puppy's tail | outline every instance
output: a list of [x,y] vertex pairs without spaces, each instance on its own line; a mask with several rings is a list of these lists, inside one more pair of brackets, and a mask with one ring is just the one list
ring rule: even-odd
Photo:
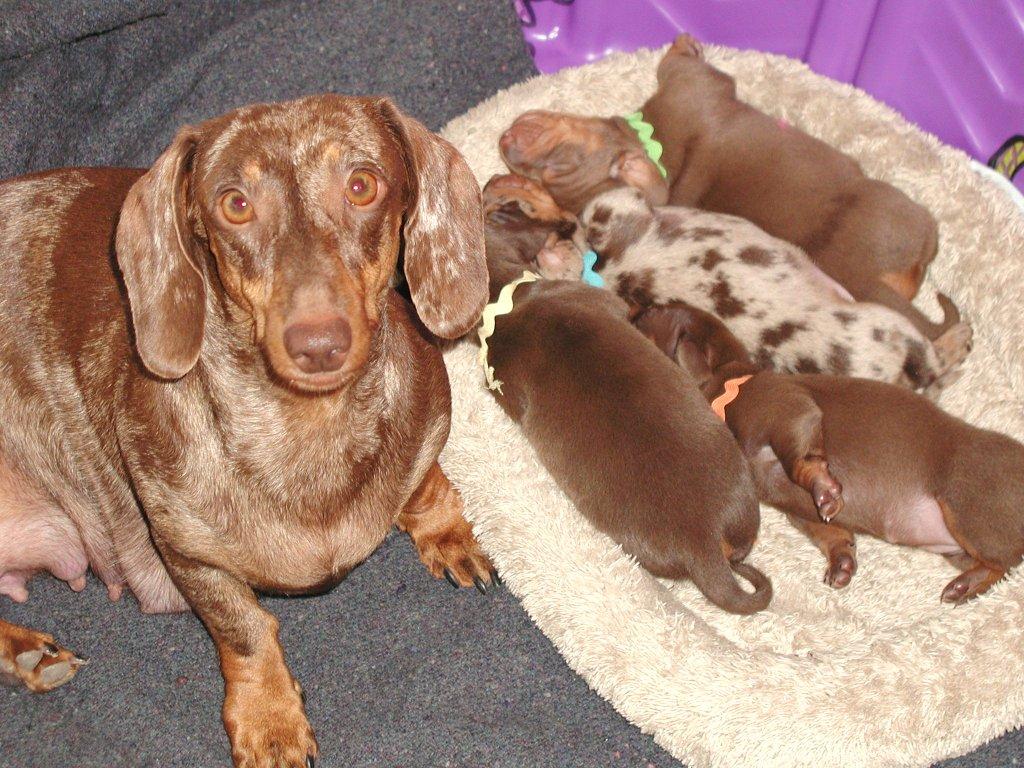
[[960,313],[954,302],[945,294],[937,291],[936,298],[943,312],[943,320],[937,323],[930,320],[910,301],[882,281],[877,281],[866,290],[859,293],[854,292],[859,301],[879,303],[905,316],[923,336],[930,340],[937,339],[961,321]]
[[[701,592],[712,603],[730,613],[745,615],[755,613],[765,608],[770,603],[773,592],[770,580],[761,572],[749,564],[742,562],[729,563],[721,551],[708,552],[709,557],[704,558],[691,569],[690,577]],[[755,591],[751,593],[744,590],[736,579],[735,574],[739,574],[753,586]]]
[[943,320],[937,324],[933,324],[934,331],[930,338],[934,340],[941,336],[954,326],[961,322],[961,315],[956,305],[950,297],[941,292],[936,292],[936,298],[943,312]]
[[934,388],[933,393],[950,384],[959,376],[959,367],[970,351],[973,335],[971,327],[961,321],[961,316],[954,303],[941,292],[936,295],[946,317],[941,325],[944,330],[930,342],[902,334],[902,343],[907,351],[903,371],[907,381],[914,389]]
[[907,310],[902,312],[928,340],[934,341],[942,336],[952,328],[961,322],[961,316],[958,308],[951,298],[942,292],[936,292],[936,298],[943,313],[943,319],[937,323],[933,322],[928,319],[908,301],[904,300]]

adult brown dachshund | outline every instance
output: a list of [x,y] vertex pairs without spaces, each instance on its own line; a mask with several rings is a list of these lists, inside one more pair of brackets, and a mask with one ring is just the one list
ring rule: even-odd
[[722,405],[724,417],[751,464],[762,501],[782,510],[828,557],[825,582],[837,588],[847,585],[857,569],[854,533],[865,533],[893,543],[919,547],[945,556],[963,571],[943,588],[941,600],[957,604],[982,593],[1022,560],[1024,541],[1021,510],[1024,505],[1024,445],[996,432],[977,428],[946,413],[926,398],[895,385],[855,378],[824,375],[791,375],[758,370],[741,344],[714,315],[682,303],[649,309],[636,319],[638,327],[698,379],[707,398],[713,401],[731,388],[736,400]]
[[734,79],[705,62],[700,44],[690,35],[682,35],[664,56],[657,70],[658,90],[640,109],[664,148],[665,179],[647,155],[636,133],[622,117],[598,118],[535,110],[521,115],[500,139],[500,149],[509,169],[542,182],[560,206],[578,214],[588,201],[617,183],[627,183],[643,190],[653,204],[696,207],[746,218],[774,236],[800,246],[821,269],[847,289],[857,301],[874,301],[903,313],[927,337],[934,340],[955,323],[955,317],[934,324],[911,304],[937,248],[937,224],[927,211],[891,185],[866,177],[855,161],[821,141],[738,100]]
[[[608,291],[567,280],[542,280],[516,287],[512,312],[497,317],[487,359],[502,387],[496,401],[520,427],[555,480],[592,524],[615,540],[645,568],[661,578],[690,578],[710,602],[732,613],[748,614],[765,608],[772,597],[771,581],[744,560],[755,540],[759,524],[759,510],[751,475],[734,440],[707,408],[697,387],[628,323],[626,303]],[[552,235],[568,243],[576,224],[536,184],[518,176],[497,176],[484,189],[488,264],[493,300],[508,283],[532,268],[541,249],[552,246]],[[754,593],[740,588],[736,573],[753,584]]]
[[[127,585],[146,612],[194,609],[215,641],[225,682],[223,716],[236,766],[310,766],[318,748],[296,683],[285,664],[275,618],[259,606],[255,591],[290,594],[320,591],[334,584],[375,549],[394,523],[409,532],[431,574],[483,589],[492,573],[463,516],[461,498],[435,462],[450,429],[450,392],[443,360],[407,304],[389,285],[400,253],[419,320],[437,336],[455,338],[474,325],[487,298],[480,190],[459,153],[385,100],[327,95],[244,108],[180,131],[150,170],[66,168],[10,180],[0,185],[0,366],[0,590],[17,600],[26,599],[25,579],[43,569],[80,590],[90,567],[116,599]],[[33,690],[45,690],[69,680],[79,663],[48,636],[0,622],[0,669]]]

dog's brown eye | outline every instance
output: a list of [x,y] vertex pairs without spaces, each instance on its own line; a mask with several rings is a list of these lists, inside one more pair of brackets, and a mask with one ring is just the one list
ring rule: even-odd
[[351,174],[348,180],[345,193],[348,201],[357,206],[367,206],[376,199],[378,191],[378,182],[374,175],[365,170],[357,170]]
[[220,200],[220,204],[221,210],[224,216],[230,223],[238,225],[244,224],[250,222],[254,217],[254,212],[252,204],[248,200],[242,193],[236,190],[231,190],[224,194]]

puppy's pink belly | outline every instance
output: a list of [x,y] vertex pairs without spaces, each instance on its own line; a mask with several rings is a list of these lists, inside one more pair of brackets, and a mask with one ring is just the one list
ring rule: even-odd
[[[863,491],[863,482],[846,489],[846,509],[834,520],[837,524],[846,526],[892,543],[920,548],[939,554],[958,554],[963,550],[948,530],[938,503],[934,497],[919,492],[895,503],[883,495]],[[784,491],[795,489],[808,511],[813,512],[809,494],[790,482],[771,449],[765,447],[751,460],[762,490],[768,489],[781,498],[786,495]]]
[[883,538],[892,543],[921,548],[939,554],[957,554],[963,550],[950,533],[944,521],[941,509],[936,499],[925,494],[907,501],[902,507],[890,509],[886,512],[882,522],[883,530]]

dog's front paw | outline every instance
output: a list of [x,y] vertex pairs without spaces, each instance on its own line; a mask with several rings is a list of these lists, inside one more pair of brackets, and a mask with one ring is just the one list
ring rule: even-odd
[[475,586],[481,593],[486,594],[488,584],[497,581],[496,573],[487,556],[483,553],[472,532],[471,525],[460,515],[449,528],[432,536],[413,538],[421,560],[430,572],[437,578],[445,577],[455,587]]
[[698,58],[703,58],[703,46],[692,34],[686,33],[682,33],[675,38],[670,53]]
[[823,456],[811,454],[797,460],[794,465],[791,478],[795,483],[809,492],[814,503],[819,516],[823,522],[828,523],[842,511],[844,505],[842,484],[830,473],[827,459]]
[[421,560],[431,574],[438,578],[445,577],[455,588],[473,586],[486,595],[488,584],[500,584],[492,565],[477,543],[470,525],[463,515],[463,502],[460,494],[452,485],[439,466],[435,462],[397,520],[399,528],[409,533],[417,549]]
[[22,685],[34,692],[46,692],[67,683],[87,661],[72,652],[57,645],[52,636],[0,620],[0,679],[15,685]]
[[275,684],[264,681],[227,682],[223,718],[231,744],[233,761],[236,768],[312,768],[318,752],[318,746],[311,727],[305,715],[299,685],[293,680],[281,680]]

